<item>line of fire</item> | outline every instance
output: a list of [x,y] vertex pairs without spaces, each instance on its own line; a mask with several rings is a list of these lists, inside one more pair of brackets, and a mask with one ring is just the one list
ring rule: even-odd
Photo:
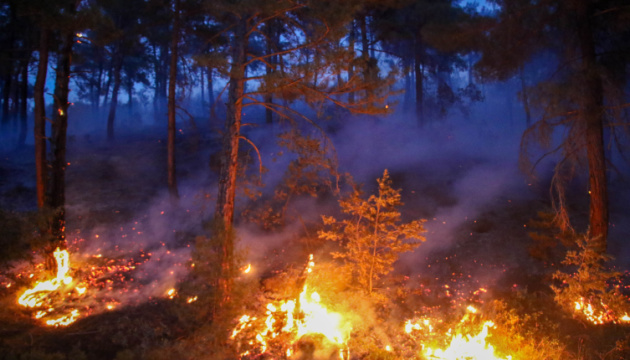
[[630,7],[626,0],[0,0],[0,360],[630,360]]

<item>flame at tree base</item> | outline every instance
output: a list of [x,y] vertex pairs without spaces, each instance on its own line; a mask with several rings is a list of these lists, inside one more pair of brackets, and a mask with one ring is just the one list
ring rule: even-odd
[[[67,250],[61,250],[57,247],[53,254],[57,264],[57,273],[55,278],[48,280],[36,283],[34,287],[23,292],[18,299],[18,304],[25,307],[37,309],[47,306],[46,310],[40,310],[36,312],[34,317],[37,319],[42,319],[46,325],[53,326],[66,326],[77,320],[80,316],[79,310],[74,308],[62,311],[60,316],[60,311],[50,305],[50,298],[52,294],[66,290],[73,282],[73,278],[68,275],[70,269],[69,260],[69,254]],[[85,288],[76,287],[77,293],[82,294],[85,290]]]

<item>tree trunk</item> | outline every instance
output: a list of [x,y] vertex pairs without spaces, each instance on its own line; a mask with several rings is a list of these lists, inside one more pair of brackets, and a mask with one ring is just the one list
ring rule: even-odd
[[104,62],[102,58],[102,55],[100,55],[100,50],[98,50],[99,54],[99,62],[98,75],[96,83],[96,95],[94,103],[95,105],[95,110],[97,113],[100,107],[100,98],[102,91],[102,78],[104,70]]
[[[275,28],[275,24],[273,19],[266,24],[266,50],[267,56],[275,52],[275,38],[274,33],[276,32]],[[265,68],[266,70],[267,82],[269,82],[272,76],[276,70],[275,65],[275,56],[270,56],[267,60],[268,64]],[[265,120],[266,124],[273,124],[273,112],[270,107],[265,107]],[[264,96],[264,102],[269,105],[273,104],[273,93],[268,90]],[[269,89],[269,86],[266,88]]]
[[231,286],[233,244],[232,231],[235,204],[236,182],[238,167],[238,158],[244,85],[246,54],[245,50],[248,42],[246,16],[238,20],[232,42],[231,66],[228,93],[227,111],[223,142],[223,152],[221,158],[221,166],[218,189],[217,202],[215,213],[215,218],[218,222],[223,232],[223,237],[221,247],[221,265],[220,290],[222,294],[222,304],[230,298]]
[[162,46],[160,52],[160,77],[159,88],[158,101],[159,115],[158,119],[161,121],[164,120],[164,116],[167,108],[165,108],[168,95],[168,71],[170,64],[169,48],[170,44],[167,40]]
[[212,123],[213,123],[216,117],[215,112],[215,101],[213,87],[213,71],[211,67],[208,67],[207,72],[207,85],[208,89],[209,107],[209,119],[210,127],[212,127]]
[[167,151],[167,177],[168,187],[171,198],[176,199],[179,197],[177,188],[176,175],[175,148],[176,124],[176,107],[175,98],[178,52],[179,32],[179,0],[174,0],[174,15],[170,65],[169,76],[168,99],[168,128]]
[[412,106],[412,90],[411,65],[414,61],[406,55],[403,59],[404,87],[403,108],[405,113],[409,112]]
[[528,129],[531,125],[531,113],[527,89],[524,73],[524,66],[519,67],[519,76],[521,88],[521,101],[522,101],[526,117],[526,125]]
[[122,54],[117,54],[114,61],[115,61],[113,70],[114,84],[112,91],[112,95],[108,117],[107,122],[107,137],[108,141],[112,141],[114,138],[114,125],[116,113],[118,99],[118,95],[121,83],[121,72],[123,60]]
[[10,120],[10,98],[12,86],[13,74],[13,63],[9,58],[7,61],[9,63],[6,68],[7,73],[4,79],[3,94],[2,117],[2,124],[4,128],[9,124]]
[[199,67],[200,81],[200,87],[201,95],[200,93],[201,100],[200,98],[201,108],[201,113],[205,112],[206,107],[205,106],[205,102],[206,98],[205,93],[205,80],[204,67]]
[[367,85],[365,97],[369,104],[371,104],[371,99],[373,96],[373,92],[370,83],[374,80],[372,74],[373,70],[372,68],[373,66],[370,61],[369,46],[369,39],[368,35],[366,15],[362,14],[359,18],[359,22],[361,34],[362,51],[361,56],[363,64],[363,83]]
[[66,138],[68,119],[68,109],[69,105],[68,101],[71,57],[74,38],[74,33],[70,32],[63,35],[61,41],[61,46],[58,55],[54,95],[54,117],[52,129],[52,153],[53,155],[51,173],[51,207],[57,211],[52,223],[52,233],[56,241],[61,242],[65,239],[65,185],[66,157]]
[[18,146],[24,146],[26,142],[27,132],[27,108],[28,86],[28,67],[29,61],[31,54],[27,51],[26,56],[22,63],[21,68],[22,73],[21,77],[20,90],[20,131],[18,139]]
[[[354,68],[355,46],[355,30],[354,21],[352,21],[350,25],[351,27],[348,40],[349,42],[349,49],[351,56],[350,62],[348,65],[348,81],[352,89],[356,81],[353,80],[354,76]],[[348,95],[348,104],[355,104],[355,91],[350,91]]]
[[601,77],[598,71],[595,48],[588,9],[589,2],[583,2],[578,5],[577,14],[579,44],[582,57],[580,76],[584,76],[584,86],[582,87],[581,120],[585,129],[586,150],[587,154],[589,175],[590,211],[589,218],[591,245],[593,249],[601,253],[605,253],[607,246],[608,220],[608,204],[606,170],[603,135],[604,112],[603,107],[603,86]]
[[154,79],[154,84],[153,105],[153,109],[154,115],[153,113],[154,122],[157,123],[158,121],[159,106],[158,102],[159,92],[159,59],[155,43],[152,47],[153,53],[153,57]]
[[44,91],[48,66],[48,47],[49,31],[46,29],[42,29],[40,35],[38,69],[34,89],[34,136],[35,156],[36,178],[37,202],[38,208],[41,209],[45,206],[46,201],[47,168],[46,155],[46,121]]
[[130,76],[127,82],[128,103],[127,105],[128,113],[130,119],[133,115],[133,87],[134,83]]
[[107,81],[105,85],[104,98],[103,102],[103,106],[107,105],[109,100],[109,96],[110,90],[113,74],[113,65],[112,63],[108,70],[108,74]]
[[419,127],[424,127],[423,101],[424,96],[423,89],[423,67],[422,69],[423,52],[424,50],[422,44],[421,35],[418,33],[415,43],[414,72],[415,70],[415,94],[416,102],[415,100],[416,115],[417,123]]
[[[14,67],[13,52],[15,40],[15,35],[14,31],[8,31],[8,40],[4,48],[8,49],[8,53],[2,61],[3,67],[4,84],[2,92],[3,92],[2,117],[2,127],[6,127],[9,123],[11,118],[10,109],[10,103],[11,91],[13,87],[13,79]],[[10,6],[10,23],[15,23],[16,19],[15,8]]]

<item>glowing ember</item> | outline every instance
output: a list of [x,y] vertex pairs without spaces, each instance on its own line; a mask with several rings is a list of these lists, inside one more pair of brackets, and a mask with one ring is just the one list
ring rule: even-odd
[[167,291],[167,296],[169,299],[173,299],[177,294],[177,291],[173,288],[172,288]]
[[79,313],[77,309],[73,309],[70,313],[70,314],[62,316],[56,319],[54,319],[46,320],[46,324],[52,326],[66,326],[74,322],[79,317]]

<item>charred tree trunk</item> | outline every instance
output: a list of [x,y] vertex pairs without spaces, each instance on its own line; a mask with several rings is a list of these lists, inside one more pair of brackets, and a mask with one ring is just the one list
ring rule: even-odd
[[46,204],[47,165],[46,158],[46,122],[44,92],[48,66],[48,47],[49,31],[46,29],[42,29],[40,34],[38,68],[34,89],[34,138],[35,156],[36,178],[37,202],[38,208],[42,209]]
[[235,207],[236,181],[238,169],[238,160],[241,120],[245,80],[246,47],[248,42],[246,17],[242,17],[237,23],[232,43],[231,66],[228,93],[227,111],[223,142],[223,152],[221,158],[221,166],[218,189],[217,202],[215,213],[215,218],[223,231],[221,249],[221,265],[220,290],[222,294],[222,303],[226,302],[229,298],[231,290],[231,278],[233,270],[232,262],[233,258],[233,243],[232,230]]
[[591,244],[592,248],[600,253],[605,253],[607,246],[608,220],[609,215],[608,210],[607,182],[603,134],[604,115],[603,106],[603,86],[601,76],[598,71],[595,46],[590,22],[591,18],[588,11],[589,2],[583,2],[578,5],[577,13],[579,46],[582,57],[581,74],[584,78],[581,108],[581,119],[585,131],[586,149],[588,162],[589,180],[590,208],[589,220]]
[[74,38],[74,32],[68,32],[63,35],[61,41],[61,46],[58,55],[54,95],[54,118],[52,128],[52,140],[51,144],[53,157],[52,159],[51,178],[51,193],[50,197],[51,205],[55,212],[51,230],[55,241],[62,242],[65,240],[65,174],[67,162],[66,161],[66,138],[68,119],[68,109],[69,105],[68,101],[71,57]]
[[172,198],[176,199],[179,197],[177,188],[176,173],[175,150],[176,122],[176,105],[175,101],[176,83],[178,53],[179,31],[179,0],[174,0],[174,7],[173,30],[171,48],[171,54],[169,76],[168,99],[168,128],[167,151],[167,180],[169,192]]
[[122,54],[116,55],[113,70],[114,83],[112,91],[112,95],[108,117],[107,122],[107,137],[108,141],[113,141],[114,137],[114,125],[117,107],[118,98],[118,94],[120,89],[121,81],[121,72],[123,60]]

